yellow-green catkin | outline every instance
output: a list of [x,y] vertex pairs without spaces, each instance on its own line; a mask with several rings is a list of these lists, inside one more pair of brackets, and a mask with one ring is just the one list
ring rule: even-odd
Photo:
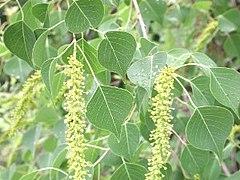
[[85,83],[84,84],[83,66],[81,62],[77,60],[74,56],[71,56],[68,61],[69,65],[64,71],[66,75],[69,78],[66,83],[65,104],[65,108],[68,113],[66,114],[65,119],[65,123],[67,127],[66,134],[66,140],[68,144],[69,150],[69,157],[68,161],[69,171],[74,174],[70,178],[77,180],[85,180],[88,175],[87,168],[91,165],[85,159],[84,151],[85,145],[84,147],[85,142],[84,133],[86,127],[85,120],[85,115],[86,113],[84,100],[83,96]]
[[218,21],[215,21],[215,20],[208,23],[207,27],[206,27],[198,38],[198,41],[197,41],[195,50],[198,51],[202,50],[211,40],[214,36],[218,29]]
[[157,95],[152,98],[152,102],[151,117],[155,124],[156,128],[151,132],[150,137],[152,149],[152,156],[148,162],[148,172],[146,175],[146,180],[156,180],[156,179],[160,180],[165,176],[161,173],[160,169],[166,170],[166,164],[168,159],[171,154],[169,148],[170,150],[170,138],[172,125],[170,123],[173,117],[171,115],[171,99],[173,87],[174,79],[173,77],[174,69],[166,66],[161,72],[160,75],[156,78],[155,85],[155,90],[157,91]]
[[21,121],[23,120],[23,119],[28,110],[32,107],[33,101],[36,95],[37,95],[44,89],[44,85],[42,84],[42,80],[40,71],[37,71],[29,77],[26,82],[23,86],[23,88],[19,96],[19,100],[17,104],[16,108],[13,115],[13,123],[10,128],[8,132],[8,134],[10,137],[14,135],[22,126],[25,123]]

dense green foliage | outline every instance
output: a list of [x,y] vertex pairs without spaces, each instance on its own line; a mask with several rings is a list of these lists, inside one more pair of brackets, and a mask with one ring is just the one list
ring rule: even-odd
[[170,180],[197,179],[208,180],[240,180],[240,153],[239,149],[240,117],[240,0],[83,0],[0,0],[0,86],[0,180],[60,179],[135,180],[152,180],[159,179]]

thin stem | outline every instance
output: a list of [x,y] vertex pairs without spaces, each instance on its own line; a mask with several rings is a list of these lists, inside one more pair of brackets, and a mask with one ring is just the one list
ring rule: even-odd
[[147,35],[146,26],[143,20],[140,10],[139,6],[137,2],[137,0],[133,0],[133,2],[136,12],[137,17],[139,21],[140,26],[142,31],[143,37],[147,39]]
[[105,151],[109,149],[107,148],[105,148],[98,146],[90,144],[85,144],[86,147],[89,147],[97,149],[104,150]]
[[63,52],[62,52],[57,56],[52,59],[54,60],[60,58],[71,46],[74,42],[73,41],[68,45],[69,46],[65,48]]
[[74,46],[72,47],[74,47],[73,51],[73,55],[76,60],[77,50],[77,43],[75,34],[73,34],[73,40]]
[[186,144],[182,138],[176,133],[178,132],[175,132],[172,128],[171,131],[172,131],[175,136],[176,134],[176,136],[185,147],[186,145]]
[[21,14],[22,18],[22,22],[24,19],[24,14],[21,6],[19,2],[19,0],[16,0],[17,3],[19,7]]
[[88,60],[83,51],[78,44],[77,47],[81,53],[87,64],[90,70],[95,82],[96,82],[97,86],[100,86],[100,84],[96,77],[92,68],[89,62],[88,61]]
[[210,68],[210,66],[202,65],[204,64],[192,63],[186,63],[188,64],[184,64],[182,65],[177,67],[176,69],[179,69],[183,67],[190,66],[196,66],[208,69]]
[[177,97],[175,99],[184,105],[188,107],[190,105],[188,103],[184,101]]
[[98,164],[98,180],[102,179],[101,178],[101,166],[102,165]]
[[12,0],[7,0],[7,1],[0,5],[0,9],[4,6]]
[[9,53],[11,52],[7,50],[8,51],[6,51],[2,53],[0,53],[0,57],[2,57],[8,54]]
[[[190,102],[194,108],[195,109],[197,109],[197,106],[196,106],[188,92],[181,82],[177,79],[178,78],[174,76],[174,78],[179,84],[182,88],[183,90],[186,94],[187,95]],[[176,75],[175,73],[174,75]],[[179,76],[178,74],[177,76]]]
[[129,22],[131,21],[132,11],[133,7],[132,3],[133,4],[131,0],[130,3],[129,8],[130,8],[127,21],[125,26],[127,27]]
[[63,23],[65,21],[63,20],[59,22],[54,25],[47,30],[49,31],[55,28],[59,25]]
[[110,150],[110,148],[108,148],[102,155],[93,165],[94,168],[98,163],[100,163]]
[[132,110],[129,115],[127,119],[124,123],[124,125],[128,123],[130,120],[132,116],[136,109],[136,103],[133,108],[132,109]]
[[107,139],[109,136],[110,135],[106,136],[96,139],[97,140],[92,140],[91,142],[101,141]]
[[225,175],[230,176],[231,174],[227,167],[225,163],[223,162],[221,165],[222,169],[225,174]]
[[175,76],[180,78],[189,83],[190,83],[192,82],[188,79],[180,75],[175,73]]
[[68,176],[68,175],[69,174],[64,171],[60,169],[52,167],[45,167],[47,168],[42,168],[37,170],[37,172],[49,170],[54,170],[60,172],[65,175]]
[[90,27],[89,29],[94,31],[102,35],[104,35],[106,33],[104,32],[94,28]]

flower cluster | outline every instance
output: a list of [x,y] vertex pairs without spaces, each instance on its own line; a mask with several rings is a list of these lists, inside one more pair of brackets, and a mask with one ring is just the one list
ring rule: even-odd
[[217,31],[218,23],[218,21],[212,21],[212,23],[211,21],[203,31],[199,37],[198,40],[198,42],[197,42],[195,50],[198,51],[202,50],[211,40],[214,36]]
[[155,89],[157,92],[157,96],[153,97],[152,102],[151,117],[155,124],[156,128],[151,132],[150,137],[152,148],[152,157],[148,163],[148,172],[146,175],[146,180],[156,180],[156,179],[160,180],[165,176],[161,173],[160,169],[166,170],[166,163],[170,155],[170,150],[169,152],[170,144],[169,142],[170,138],[172,125],[170,123],[172,119],[171,112],[171,97],[172,93],[171,92],[173,88],[174,79],[173,77],[174,69],[169,67],[165,67],[160,74],[156,79],[155,84]]
[[26,82],[23,86],[23,88],[19,96],[19,100],[17,104],[16,108],[13,115],[13,123],[8,132],[8,134],[10,137],[14,135],[22,126],[24,124],[22,121],[22,120],[27,112],[31,107],[34,99],[36,95],[40,93],[44,88],[44,85],[40,82],[42,82],[41,75],[40,71],[36,71]]
[[85,105],[83,95],[84,91],[84,83],[83,66],[81,62],[77,60],[74,56],[71,56],[68,61],[69,65],[65,68],[64,72],[69,78],[66,83],[66,92],[65,97],[66,101],[65,104],[65,108],[68,112],[65,117],[65,123],[67,127],[66,134],[66,140],[68,144],[69,150],[69,158],[68,163],[69,167],[69,171],[75,173],[71,178],[78,180],[85,180],[88,175],[87,168],[91,165],[85,159],[84,150],[85,146],[84,145],[85,142],[84,133],[86,127],[85,122]]

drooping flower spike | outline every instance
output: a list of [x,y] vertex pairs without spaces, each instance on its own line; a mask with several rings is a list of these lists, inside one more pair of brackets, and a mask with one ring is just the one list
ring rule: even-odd
[[171,153],[169,152],[170,147],[170,143],[169,143],[171,132],[172,125],[170,123],[173,117],[171,115],[171,99],[173,87],[174,79],[173,77],[174,69],[170,67],[165,67],[160,74],[156,79],[155,84],[155,90],[157,91],[157,95],[154,97],[152,99],[151,117],[155,124],[156,128],[151,132],[150,137],[152,149],[152,156],[148,162],[148,172],[146,175],[146,180],[156,180],[156,179],[160,180],[165,176],[161,173],[160,169],[166,170],[166,164],[168,159]]
[[66,134],[66,139],[69,149],[69,160],[68,158],[69,171],[73,173],[72,179],[79,180],[85,180],[88,175],[87,169],[91,164],[85,160],[84,149],[85,149],[84,142],[85,144],[84,132],[86,127],[85,122],[85,118],[86,110],[83,96],[85,84],[84,79],[84,72],[82,63],[75,58],[74,56],[70,56],[68,59],[69,66],[66,67],[64,71],[66,75],[69,79],[66,81],[65,108],[68,113],[66,114],[65,119],[65,123],[67,127]]
[[8,134],[10,137],[14,135],[20,129],[21,129],[24,122],[22,122],[23,119],[28,110],[31,108],[33,101],[34,97],[38,94],[44,89],[44,85],[43,85],[40,71],[36,71],[31,77],[27,79],[26,83],[23,86],[23,88],[19,95],[20,97],[13,115],[13,123],[8,132]]

